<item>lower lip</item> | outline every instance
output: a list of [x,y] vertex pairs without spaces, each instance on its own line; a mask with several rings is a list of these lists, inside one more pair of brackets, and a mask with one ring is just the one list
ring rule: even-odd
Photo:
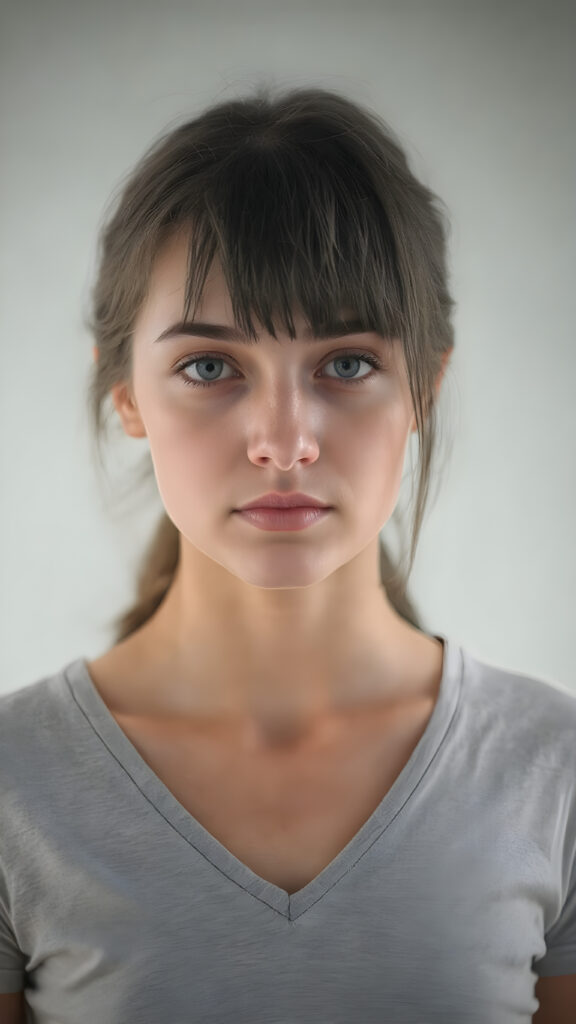
[[282,510],[278,509],[258,508],[238,511],[239,515],[260,529],[272,531],[294,531],[301,530],[317,522],[326,516],[332,510],[329,508],[303,507]]

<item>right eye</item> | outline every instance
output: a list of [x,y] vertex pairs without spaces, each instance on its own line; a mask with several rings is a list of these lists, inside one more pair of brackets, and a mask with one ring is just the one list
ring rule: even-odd
[[216,364],[220,363],[224,365],[228,365],[225,360],[219,357],[207,355],[200,355],[186,360],[178,365],[175,370],[175,374],[181,378],[187,386],[200,387],[209,387],[213,384],[218,383],[220,379],[213,381],[193,380],[183,372],[188,366],[195,365],[200,362],[209,364]]

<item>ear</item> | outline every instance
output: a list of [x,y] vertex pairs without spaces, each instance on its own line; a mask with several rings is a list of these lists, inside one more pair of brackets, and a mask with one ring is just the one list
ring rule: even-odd
[[443,378],[452,355],[452,349],[451,349],[441,355],[442,365],[436,377],[435,386],[436,396],[438,396]]
[[129,385],[125,383],[114,386],[111,390],[113,402],[122,424],[124,430],[127,435],[138,438],[147,436],[146,429],[140,415],[136,402]]
[[[443,378],[452,355],[452,349],[443,353],[441,357],[442,361],[442,365],[436,377],[434,388],[435,388],[436,398],[439,393]],[[417,427],[415,413],[412,418],[410,432],[412,433],[416,431]]]
[[[144,424],[139,414],[135,400],[128,385],[122,384],[112,388],[111,393],[116,410],[120,418],[125,433],[133,437],[142,437],[147,436]],[[97,362],[99,354],[98,346],[93,346],[93,361]]]

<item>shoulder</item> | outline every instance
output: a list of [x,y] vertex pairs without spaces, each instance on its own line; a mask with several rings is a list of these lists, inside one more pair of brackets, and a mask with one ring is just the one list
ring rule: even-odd
[[70,693],[66,673],[72,662],[58,670],[45,675],[23,686],[0,694],[0,758],[3,768],[8,768],[15,759],[21,763],[31,758],[38,760],[44,749],[54,749],[54,744],[59,734],[67,728],[70,715]]
[[532,763],[538,761],[543,765],[573,774],[576,766],[576,693],[557,681],[533,674],[499,666],[462,648],[462,692],[461,713],[467,717],[468,727],[486,739],[488,735],[497,745],[523,756]]
[[570,725],[576,721],[576,689],[572,690],[558,681],[521,670],[503,667],[474,653],[469,649],[461,648],[463,657],[463,680],[471,695],[480,700],[486,696],[490,696],[497,707],[504,707],[517,703],[528,713],[536,718],[542,714],[554,720],[568,715]]

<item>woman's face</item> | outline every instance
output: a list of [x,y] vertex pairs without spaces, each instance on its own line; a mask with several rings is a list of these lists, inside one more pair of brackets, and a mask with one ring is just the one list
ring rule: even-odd
[[[294,317],[298,332],[295,341],[281,333],[276,340],[256,324],[260,340],[256,344],[187,335],[181,330],[169,338],[156,340],[182,319],[187,259],[186,237],[179,235],[166,244],[155,266],[148,295],[135,324],[132,383],[113,389],[114,402],[128,435],[148,438],[158,486],[167,513],[201,561],[203,555],[246,582],[263,587],[299,587],[321,581],[365,551],[392,514],[399,494],[407,443],[415,424],[401,342],[385,340],[375,333],[307,341],[302,318]],[[260,531],[234,512],[238,507],[271,490],[302,491],[331,506],[332,511],[317,523],[298,532]],[[218,263],[214,264],[194,320],[233,327],[230,298]],[[381,371],[359,358],[364,351],[384,364]],[[184,361],[201,355],[204,362],[182,368]],[[185,381],[213,382],[196,387]]]

